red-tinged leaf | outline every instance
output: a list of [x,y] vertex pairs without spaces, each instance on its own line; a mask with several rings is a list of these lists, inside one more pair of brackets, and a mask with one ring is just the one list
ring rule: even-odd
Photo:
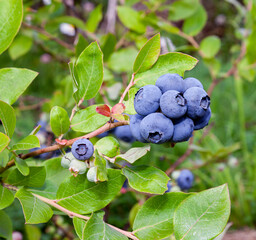
[[122,114],[123,113],[125,109],[125,105],[123,103],[119,103],[114,106],[113,107],[111,110],[111,113],[114,114]]
[[118,121],[125,121],[125,119],[124,115],[120,114],[112,114],[111,117]]
[[110,107],[109,109],[108,105],[104,104],[105,105],[97,106],[96,108],[96,112],[107,117],[110,117],[111,113],[110,112]]
[[54,140],[60,145],[66,145],[67,141],[66,139],[61,140],[57,139]]

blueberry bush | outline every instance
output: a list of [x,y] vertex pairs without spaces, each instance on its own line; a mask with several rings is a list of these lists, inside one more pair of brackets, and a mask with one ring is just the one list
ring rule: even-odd
[[[53,239],[118,240],[122,239],[147,240],[167,239],[186,240],[220,240],[229,227],[229,218],[237,226],[254,224],[256,214],[253,187],[255,183],[255,145],[252,131],[255,126],[253,84],[256,60],[255,45],[256,20],[255,16],[256,2],[249,0],[218,3],[195,0],[158,1],[116,0],[103,1],[43,0],[0,0],[0,154],[0,238],[13,239]],[[236,168],[241,158],[241,168]],[[244,108],[244,101],[248,102],[248,107]]]

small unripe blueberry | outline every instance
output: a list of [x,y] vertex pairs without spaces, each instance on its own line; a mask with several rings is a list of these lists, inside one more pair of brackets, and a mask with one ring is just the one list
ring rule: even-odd
[[176,74],[167,74],[160,76],[157,80],[155,85],[161,89],[162,93],[165,93],[167,91],[171,90],[175,90],[179,92],[184,92],[184,83],[183,79],[180,75]]
[[160,100],[160,107],[163,114],[170,118],[174,118],[175,119],[184,116],[187,111],[187,107],[185,98],[183,97],[182,93],[179,92],[175,90],[168,90],[170,91],[166,91],[162,96]]
[[76,158],[75,160],[71,161],[69,169],[72,174],[74,174],[75,177],[78,174],[84,174],[86,171],[87,167],[85,162],[77,160]]
[[69,153],[67,153],[62,157],[61,161],[61,165],[63,168],[67,168],[67,170],[70,166],[71,161],[75,160],[76,159],[70,151]]
[[162,95],[161,91],[157,86],[153,85],[147,85],[139,89],[135,96],[134,101],[134,105],[135,111],[139,114],[144,116],[154,112],[158,110],[159,106],[160,99]]
[[95,167],[91,167],[88,171],[87,173],[87,177],[88,181],[93,182],[97,182],[97,168]]
[[72,146],[71,151],[75,158],[77,158],[79,160],[84,160],[88,159],[93,155],[94,149],[93,144],[87,139],[79,139],[75,141]]

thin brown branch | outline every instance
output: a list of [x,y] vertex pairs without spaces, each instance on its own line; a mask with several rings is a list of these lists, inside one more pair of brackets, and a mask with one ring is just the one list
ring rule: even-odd
[[28,24],[24,22],[21,24],[26,28],[32,29],[33,30],[45,36],[51,40],[54,41],[65,48],[66,48],[74,52],[75,50],[73,46],[58,38],[54,36],[48,32],[44,29],[39,27]]
[[[116,127],[129,124],[128,121],[122,121],[124,122],[119,122],[111,123],[113,122],[108,122],[103,126],[96,130],[90,133],[80,137],[72,139],[66,141],[66,143],[62,145],[58,144],[44,148],[36,150],[32,152],[25,154],[20,154],[18,158],[25,159],[39,155],[43,153],[51,152],[56,150],[61,149],[67,146],[71,146],[76,140],[80,139],[85,138],[89,139],[107,131],[108,131]],[[2,173],[9,168],[15,164],[14,160],[10,160],[12,161],[8,162],[7,166],[3,168],[0,168],[0,173]]]
[[119,99],[119,103],[122,103],[126,95],[131,87],[135,84],[134,79],[135,75],[133,72],[131,80],[130,81],[130,82],[121,96],[120,101]]

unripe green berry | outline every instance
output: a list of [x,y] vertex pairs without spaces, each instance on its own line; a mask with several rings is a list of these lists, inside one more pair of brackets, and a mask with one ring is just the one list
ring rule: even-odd
[[108,136],[101,139],[95,144],[95,148],[97,148],[99,152],[110,158],[115,157],[118,153],[119,155],[119,150],[120,146],[118,141],[113,137],[112,136]]
[[61,166],[64,168],[67,168],[67,170],[70,166],[71,161],[75,160],[76,159],[70,151],[69,153],[65,154],[62,158],[61,162]]
[[69,168],[70,172],[75,176],[77,176],[77,174],[84,174],[86,171],[87,167],[85,163],[86,162],[81,161],[74,159],[76,160],[74,160],[70,163],[70,167]]
[[97,182],[97,168],[95,167],[93,167],[89,169],[87,173],[87,177],[88,181],[93,182]]

